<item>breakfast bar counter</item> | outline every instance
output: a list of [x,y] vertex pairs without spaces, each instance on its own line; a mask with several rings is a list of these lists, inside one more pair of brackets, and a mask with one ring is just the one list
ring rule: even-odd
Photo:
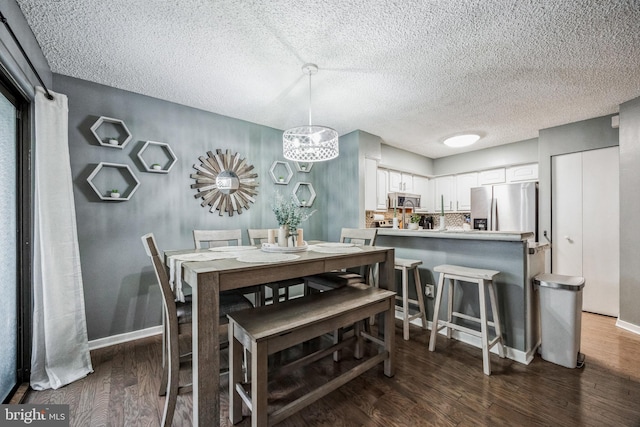
[[[397,257],[421,260],[420,276],[423,284],[437,284],[438,274],[433,271],[434,267],[441,264],[448,264],[500,271],[495,281],[504,341],[507,347],[507,357],[522,363],[529,363],[533,358],[540,341],[538,299],[532,280],[536,275],[545,272],[545,245],[528,242],[534,235],[529,232],[512,232],[449,230],[445,231],[427,230],[379,229],[376,245],[395,247]],[[469,310],[468,314],[479,315],[473,312],[479,307],[477,292],[472,292],[470,288],[459,301],[455,302],[462,311]],[[456,338],[474,345],[480,347],[480,340],[468,335],[461,334]],[[433,298],[426,298],[427,318],[431,322],[433,314]],[[468,284],[460,283],[463,292]]]

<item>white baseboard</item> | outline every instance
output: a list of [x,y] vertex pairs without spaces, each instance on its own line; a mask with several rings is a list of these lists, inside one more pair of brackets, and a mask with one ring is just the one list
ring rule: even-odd
[[98,339],[89,341],[89,350],[93,350],[139,339],[160,334],[162,333],[162,325],[145,329]]
[[618,318],[616,322],[616,326],[636,334],[640,335],[640,326],[627,322],[623,321]]
[[[535,357],[537,346],[529,352],[526,352],[506,346],[506,357],[517,362],[528,365],[533,359]],[[460,331],[452,331],[452,338],[457,340],[474,346],[478,348],[482,348],[482,346],[480,338]],[[421,319],[413,319],[410,323],[422,328],[422,323]],[[402,320],[403,315],[401,310],[396,309],[396,318]],[[490,349],[491,353],[498,354],[497,346]],[[427,321],[427,328],[431,330],[433,322]],[[438,332],[442,335],[446,335],[445,330]]]

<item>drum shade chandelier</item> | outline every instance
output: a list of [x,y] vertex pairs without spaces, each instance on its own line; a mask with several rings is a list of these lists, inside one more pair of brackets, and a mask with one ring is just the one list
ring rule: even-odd
[[302,69],[309,77],[309,124],[288,129],[283,133],[283,154],[286,159],[301,162],[313,162],[324,161],[336,158],[339,154],[339,150],[338,133],[332,128],[312,124],[311,93],[311,75],[318,73],[318,67],[314,64],[308,63],[303,65]]

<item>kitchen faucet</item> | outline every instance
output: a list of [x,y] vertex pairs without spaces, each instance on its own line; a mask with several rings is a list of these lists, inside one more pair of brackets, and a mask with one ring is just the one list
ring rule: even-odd
[[415,210],[415,204],[410,200],[404,200],[402,207],[403,212],[402,213],[402,227],[403,229],[407,229],[406,216],[406,212],[407,204],[410,203],[413,210]]

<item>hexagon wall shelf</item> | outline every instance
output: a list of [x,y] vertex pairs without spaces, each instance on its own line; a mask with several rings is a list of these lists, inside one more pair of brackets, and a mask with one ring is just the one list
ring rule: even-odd
[[303,182],[298,182],[295,186],[293,191],[293,195],[298,205],[304,207],[311,207],[316,197],[316,194],[313,187],[311,183]]
[[281,185],[287,185],[290,181],[293,176],[292,170],[288,162],[280,161],[274,161],[269,171],[269,173],[274,183]]
[[296,169],[298,172],[309,173],[311,170],[313,166],[313,162],[294,162],[295,164]]
[[[139,181],[128,165],[103,162],[100,162],[86,180],[98,197],[104,201],[128,201],[140,185]],[[120,197],[114,198],[110,196],[111,189],[118,189],[122,191]]]
[[91,132],[99,144],[106,147],[122,149],[127,145],[132,138],[132,136],[126,125],[122,120],[101,116],[96,121],[90,128]]
[[177,158],[168,143],[152,141],[147,141],[137,154],[137,156],[147,172],[158,173],[168,173],[176,162]]

